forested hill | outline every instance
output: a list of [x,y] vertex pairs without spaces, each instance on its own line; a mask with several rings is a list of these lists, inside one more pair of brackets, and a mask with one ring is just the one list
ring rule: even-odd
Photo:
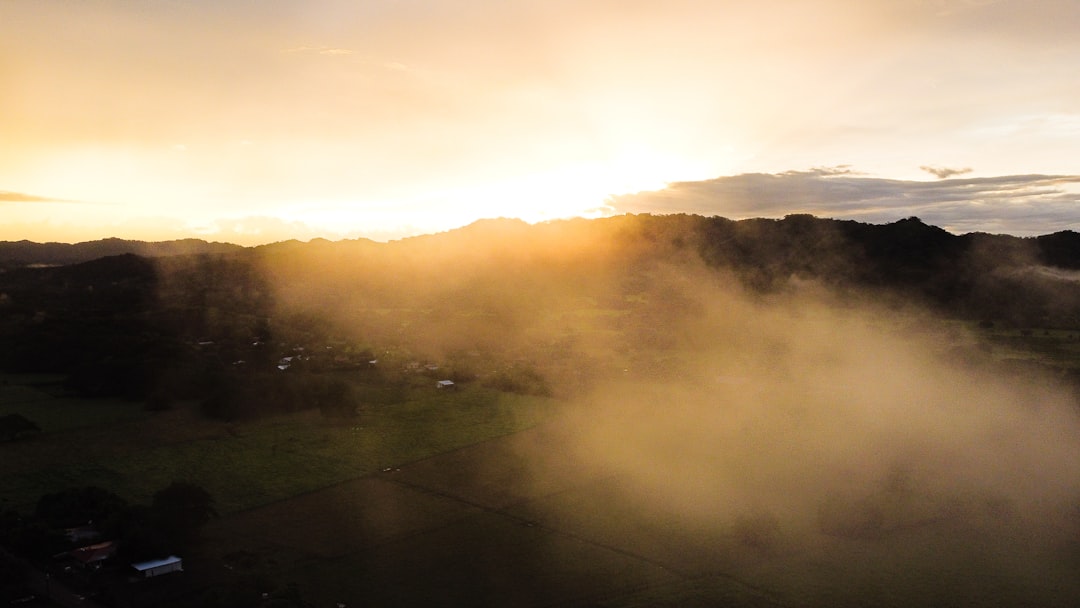
[[[456,230],[383,243],[363,239],[336,241],[289,241],[251,248],[193,239],[154,243],[113,239],[76,244],[0,242],[0,269],[70,265],[126,254],[161,260],[199,258],[207,279],[228,274],[206,260],[226,258],[275,285],[277,295],[298,300],[315,297],[327,288],[349,293],[366,292],[366,300],[396,307],[407,301],[422,302],[430,292],[468,280],[474,285],[487,279],[528,289],[524,282],[562,291],[562,286],[607,280],[615,269],[630,276],[645,263],[666,260],[690,261],[733,272],[746,287],[759,292],[782,290],[799,280],[811,280],[832,288],[868,290],[917,300],[955,316],[1004,320],[1017,325],[1080,326],[1079,295],[1080,234],[1069,231],[1029,238],[977,233],[954,235],[913,218],[882,225],[793,215],[780,219],[732,220],[691,215],[627,215],[608,218],[562,220],[532,225],[513,219],[482,220]],[[64,271],[66,284],[86,270],[97,276],[110,264]],[[120,264],[114,270],[122,276],[130,264]],[[49,283],[46,274],[26,280]],[[3,282],[22,282],[15,275]]]
[[[626,215],[608,218],[563,220],[533,225],[510,219],[483,220],[457,230],[385,243],[350,241],[275,244],[257,248],[259,262],[279,284],[292,284],[295,299],[313,298],[320,290],[310,291],[315,282],[343,293],[365,292],[364,300],[393,306],[426,302],[427,294],[450,290],[482,292],[520,290],[544,301],[544,291],[564,291],[592,283],[592,297],[632,297],[633,285],[648,280],[655,264],[679,265],[692,264],[733,273],[746,288],[764,293],[786,290],[800,281],[812,281],[830,288],[912,300],[953,317],[1000,320],[1011,325],[1080,327],[1080,234],[1069,231],[1028,238],[980,233],[956,235],[913,218],[882,225],[793,214],[782,219],[733,220],[691,215]],[[597,284],[610,288],[603,295]],[[503,285],[483,285],[488,280]]]
[[218,254],[234,252],[243,248],[237,245],[193,239],[188,239],[158,242],[150,242],[111,238],[74,244],[52,242],[48,243],[37,243],[25,240],[14,242],[6,241],[0,242],[0,269],[30,265],[62,265],[80,263],[104,257],[128,254],[133,254],[146,257],[199,254],[203,253]]
[[[680,338],[674,329],[705,313],[716,293],[744,293],[771,300],[804,293],[830,294],[838,304],[864,302],[913,305],[952,318],[1008,331],[1075,339],[1080,325],[1080,235],[1069,231],[1035,238],[980,234],[954,235],[913,218],[882,225],[799,216],[738,221],[689,215],[628,215],[594,220],[574,219],[531,225],[515,219],[484,220],[457,230],[385,243],[362,240],[286,242],[252,248],[184,241],[167,244],[127,243],[134,251],[61,266],[58,257],[0,257],[9,266],[0,272],[0,369],[65,373],[71,386],[85,394],[119,394],[144,400],[160,394],[202,399],[248,368],[255,374],[278,373],[277,362],[301,352],[336,353],[313,368],[364,364],[375,351],[409,361],[458,361],[493,369],[526,361],[559,386],[575,386],[608,368],[661,370],[676,365],[678,345],[697,339],[690,330]],[[105,240],[112,253],[126,242]]]
[[[502,219],[482,220],[463,228],[438,234],[410,238],[383,245],[389,249],[437,247],[471,239],[481,233],[487,241],[501,239],[509,244],[531,242],[553,235],[574,233],[576,238],[587,238],[591,228],[597,237],[635,221],[642,224],[644,237],[653,239],[666,233],[671,239],[698,242],[704,258],[715,263],[774,267],[778,263],[785,269],[825,273],[836,268],[821,264],[823,254],[833,263],[839,258],[868,256],[880,270],[933,266],[933,262],[942,262],[987,246],[1010,259],[1018,255],[1029,261],[1067,269],[1080,269],[1080,233],[1067,231],[1030,238],[978,233],[955,235],[912,218],[882,225],[791,215],[779,220],[767,219],[729,220],[719,217],[630,215],[596,220],[565,220],[531,226],[519,220]],[[76,264],[110,256],[132,254],[144,257],[236,253],[248,248],[234,244],[193,239],[152,242],[110,238],[73,244],[52,242],[0,241],[0,268]],[[253,248],[265,251],[294,251],[332,247],[343,249],[376,244],[364,239],[336,242],[317,239],[309,243],[289,241]]]

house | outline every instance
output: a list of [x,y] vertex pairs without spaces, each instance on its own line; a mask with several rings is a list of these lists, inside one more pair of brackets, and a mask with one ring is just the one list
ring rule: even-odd
[[116,554],[116,544],[112,541],[106,541],[74,549],[67,554],[86,569],[97,569],[101,567],[106,560],[112,557]]
[[182,558],[175,556],[167,556],[169,557],[142,562],[132,564],[132,568],[136,570],[142,578],[150,578],[173,572],[182,572]]
[[455,389],[456,387],[455,383],[450,380],[441,380],[436,383],[436,389]]

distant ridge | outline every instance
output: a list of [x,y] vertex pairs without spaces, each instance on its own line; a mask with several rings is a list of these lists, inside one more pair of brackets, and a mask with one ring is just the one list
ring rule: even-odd
[[[998,250],[1000,263],[1032,262],[1072,270],[1080,270],[1080,232],[1065,231],[1034,237],[971,233],[956,235],[912,217],[883,225],[794,214],[780,219],[756,218],[740,220],[684,214],[665,215],[630,214],[605,218],[557,220],[533,225],[517,219],[500,218],[479,220],[461,228],[383,243],[362,239],[335,241],[316,239],[306,242],[292,240],[251,247],[191,238],[158,242],[111,238],[74,244],[0,241],[0,268],[78,264],[112,256],[131,254],[148,258],[189,255],[252,252],[260,256],[320,255],[339,258],[364,252],[373,255],[404,254],[445,257],[449,250],[470,251],[472,256],[501,255],[547,242],[546,247],[557,247],[572,233],[575,239],[601,238],[635,224],[646,239],[665,238],[697,243],[699,254],[710,264],[776,270],[781,267],[785,273],[808,271],[811,275],[828,276],[839,259],[851,264],[858,260],[865,271],[872,267],[892,277],[919,275],[919,279],[938,273],[976,249]],[[865,275],[862,280],[876,281]]]
[[[370,332],[371,343],[394,342],[407,327],[420,341],[469,350],[478,339],[499,341],[540,319],[560,323],[558,310],[585,306],[640,315],[694,315],[694,287],[697,283],[736,288],[754,297],[783,298],[812,290],[846,302],[872,302],[885,306],[909,306],[996,327],[1080,331],[1080,234],[1068,230],[1033,238],[975,233],[956,235],[912,217],[885,224],[819,218],[804,214],[741,220],[685,214],[632,214],[593,219],[568,219],[532,224],[510,219],[483,220],[458,229],[383,243],[365,239],[289,241],[254,247],[189,240],[154,243],[113,239],[75,245],[0,243],[0,324],[36,337],[19,342],[39,350],[21,355],[47,368],[56,349],[47,349],[53,325],[33,319],[67,319],[81,327],[88,322],[113,324],[118,310],[136,323],[164,323],[156,331],[183,330],[186,343],[219,333],[216,323],[240,323],[225,333],[252,336],[260,319],[297,312],[305,319],[344,319],[356,333]],[[168,309],[166,317],[139,316]],[[662,295],[642,301],[642,292]],[[144,335],[142,326],[131,329],[132,335]]]
[[226,243],[205,241],[198,239],[188,239],[154,242],[110,238],[106,239],[72,244],[51,242],[47,243],[37,243],[25,240],[15,242],[7,241],[0,242],[0,266],[13,267],[32,265],[64,265],[80,263],[110,256],[133,254],[145,257],[158,257],[180,255],[207,254],[227,254],[245,250],[242,246]]

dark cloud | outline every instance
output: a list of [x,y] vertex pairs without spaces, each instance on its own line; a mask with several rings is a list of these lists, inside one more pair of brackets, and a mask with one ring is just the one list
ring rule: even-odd
[[920,169],[929,173],[941,179],[946,179],[954,176],[972,172],[972,168],[966,168],[956,169],[944,167],[939,167],[924,165],[919,167]]
[[613,196],[608,201],[609,208],[620,213],[688,213],[725,216],[734,219],[753,217],[776,217],[794,213],[809,213],[814,215],[878,223],[913,216],[957,233],[979,231],[1020,235],[1035,235],[1080,228],[1080,190],[1067,186],[1080,184],[1080,175],[1020,175],[928,181],[897,180],[861,176],[844,167],[785,172],[776,174],[751,173],[693,182],[675,182],[662,190]]

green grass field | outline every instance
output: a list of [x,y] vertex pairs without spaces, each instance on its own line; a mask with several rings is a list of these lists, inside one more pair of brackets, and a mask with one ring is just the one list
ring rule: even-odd
[[0,502],[9,509],[30,510],[42,494],[73,486],[98,485],[134,502],[147,501],[153,493],[175,480],[187,480],[204,486],[215,498],[220,512],[228,513],[278,501],[380,470],[531,426],[543,416],[547,405],[543,399],[504,394],[473,386],[443,393],[424,383],[411,390],[405,403],[366,406],[356,420],[343,425],[325,420],[316,412],[304,412],[245,423],[228,424],[205,420],[195,413],[193,404],[183,404],[170,411],[149,414],[137,403],[107,400],[81,400],[47,392],[35,384],[48,378],[7,377],[0,395],[0,414],[18,413],[36,422],[44,432],[0,446]]
[[46,433],[75,430],[89,427],[102,426],[144,419],[146,415],[138,404],[112,399],[86,400],[68,395],[62,388],[62,377],[42,375],[22,375],[0,374],[0,415],[19,413],[36,423]]
[[[764,548],[745,543],[729,521],[704,529],[690,529],[674,513],[648,509],[624,499],[616,479],[585,472],[571,454],[558,453],[558,426],[545,424],[562,404],[553,400],[502,393],[468,383],[453,391],[436,390],[429,378],[414,377],[399,400],[380,399],[380,388],[357,384],[357,394],[373,396],[353,422],[331,421],[314,410],[235,424],[201,418],[194,403],[161,412],[146,412],[138,402],[75,400],[61,390],[58,377],[0,376],[0,414],[19,413],[35,421],[44,432],[0,446],[0,506],[27,511],[42,494],[73,486],[98,485],[140,503],[176,479],[205,486],[223,516],[207,525],[199,551],[186,557],[186,581],[198,588],[222,589],[246,580],[270,587],[296,582],[313,606],[354,605],[409,606],[458,606],[462,605],[602,607],[1014,605],[1071,606],[1080,595],[1080,539],[1028,546],[1021,527],[1011,538],[987,538],[978,523],[942,522],[869,538],[836,538],[813,530],[780,528],[775,544]],[[1025,359],[1066,370],[1080,361],[1080,343],[1064,332],[990,331],[990,356],[999,361]],[[192,594],[165,605],[180,608],[199,604]],[[1053,556],[1037,552],[1054,545]]]

